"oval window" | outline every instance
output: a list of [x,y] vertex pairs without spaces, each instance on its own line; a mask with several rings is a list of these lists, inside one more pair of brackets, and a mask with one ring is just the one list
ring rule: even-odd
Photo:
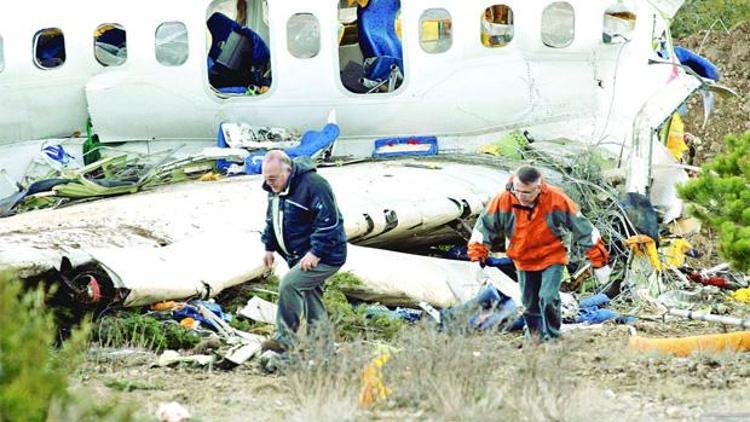
[[118,66],[123,64],[127,59],[126,33],[124,29],[121,25],[114,23],[109,24],[102,24],[95,30],[94,37],[94,54],[97,61],[104,66]]
[[420,45],[425,52],[432,54],[442,53],[450,49],[452,42],[452,23],[450,13],[444,9],[428,9],[422,15],[420,19]]
[[320,26],[316,17],[309,13],[298,13],[289,18],[287,25],[287,47],[291,55],[297,58],[311,58],[316,56],[320,49]]
[[563,48],[569,46],[573,42],[575,34],[575,16],[573,7],[568,2],[556,2],[549,5],[544,9],[542,17],[541,30],[542,42],[547,46],[554,48]]
[[188,43],[188,32],[186,26],[180,22],[165,22],[158,26],[155,35],[155,54],[158,62],[166,66],[179,66],[186,62],[189,54]]
[[54,69],[64,64],[66,59],[65,42],[63,32],[58,28],[48,28],[39,31],[35,34],[33,42],[34,47],[34,62],[36,66],[42,69]]
[[494,5],[486,8],[482,15],[480,22],[481,33],[480,38],[483,45],[490,48],[502,47],[510,43],[514,36],[513,13],[511,8],[505,5]]

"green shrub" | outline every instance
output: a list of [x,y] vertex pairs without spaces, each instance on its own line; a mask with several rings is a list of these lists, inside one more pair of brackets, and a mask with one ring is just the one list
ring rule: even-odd
[[25,421],[40,421],[46,419],[51,405],[55,402],[66,402],[67,395],[68,378],[80,363],[87,344],[89,329],[89,322],[84,322],[81,328],[73,330],[71,337],[59,348],[55,350],[56,328],[51,314],[44,306],[45,293],[41,288],[22,294],[22,284],[11,274],[4,272],[0,274],[0,420]]
[[741,136],[730,135],[726,137],[727,151],[702,167],[702,171],[699,177],[679,187],[679,195],[688,202],[691,214],[718,231],[721,241],[720,249],[722,255],[738,271],[750,271],[750,131]]
[[160,320],[148,315],[141,314],[136,311],[124,311],[101,318],[94,327],[92,339],[107,347],[118,347],[129,346],[149,349],[158,352],[168,349],[178,350],[183,349],[190,349],[199,343],[201,339],[196,333],[181,326],[176,321],[168,320]]
[[[746,0],[686,0],[684,5],[678,12],[674,18],[671,26],[671,30],[673,37],[680,38],[694,34],[712,27],[717,20],[721,20],[726,27],[730,28],[741,21],[750,20],[750,1]],[[722,24],[717,23],[712,30],[723,30]]]
[[392,319],[386,315],[380,315],[373,317],[368,317],[365,305],[352,306],[342,291],[342,287],[355,287],[362,284],[360,280],[350,272],[341,272],[336,274],[327,281],[323,298],[324,303],[330,319],[334,325],[336,334],[340,339],[349,341],[360,338],[390,340],[406,325],[401,319]]

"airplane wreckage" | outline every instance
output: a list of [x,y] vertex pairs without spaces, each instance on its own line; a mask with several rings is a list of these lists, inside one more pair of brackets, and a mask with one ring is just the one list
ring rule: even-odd
[[[405,253],[433,245],[465,242],[462,234],[524,157],[553,157],[569,165],[593,150],[622,195],[599,195],[624,221],[628,219],[619,198],[638,194],[663,224],[679,220],[684,212],[673,185],[688,179],[680,112],[692,94],[703,95],[707,119],[716,93],[726,95],[714,66],[701,57],[673,45],[668,26],[682,0],[543,1],[507,0],[469,2],[376,0],[313,2],[298,0],[99,2],[34,2],[34,19],[18,19],[9,13],[0,15],[0,93],[0,167],[5,171],[0,206],[0,267],[14,269],[23,279],[56,279],[80,307],[101,310],[111,305],[140,306],[169,299],[210,298],[228,287],[263,277],[261,233],[267,203],[258,166],[267,148],[286,148],[290,155],[314,157],[336,193],[351,245],[346,270],[364,282],[346,294],[392,306],[425,302],[442,308],[468,300],[488,281],[513,297],[517,288],[509,275],[497,268],[482,268],[470,262]],[[217,181],[171,184],[211,170],[235,176]],[[577,186],[559,167],[547,175],[566,190]],[[627,221],[621,240],[640,231]]]

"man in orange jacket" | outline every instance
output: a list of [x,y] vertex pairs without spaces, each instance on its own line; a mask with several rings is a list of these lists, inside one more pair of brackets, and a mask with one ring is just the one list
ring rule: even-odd
[[510,239],[507,254],[515,263],[522,295],[527,333],[533,336],[540,336],[543,341],[560,337],[561,316],[559,288],[561,283],[563,268],[568,262],[568,254],[562,242],[561,227],[573,232],[574,242],[584,249],[595,270],[595,274],[602,283],[607,283],[611,270],[608,263],[608,252],[597,229],[580,213],[577,206],[562,190],[546,184],[539,170],[530,166],[524,166],[517,170],[506,185],[505,190],[491,200],[476,222],[468,247],[468,255],[472,261],[484,262],[489,255],[489,248],[496,241],[503,238]]

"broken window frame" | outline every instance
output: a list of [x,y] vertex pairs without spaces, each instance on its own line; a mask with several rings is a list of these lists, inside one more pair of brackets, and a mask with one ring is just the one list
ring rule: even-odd
[[[557,1],[547,5],[542,12],[540,30],[541,40],[544,45],[551,48],[559,49],[566,48],[572,45],[575,39],[575,9],[568,1]],[[571,21],[569,26],[565,21],[558,23],[549,20],[557,17],[567,18],[558,12],[563,11],[566,9],[570,11]],[[559,37],[564,42],[557,42],[560,40],[549,38],[551,37]],[[562,31],[558,31],[562,26],[566,26]],[[545,27],[550,29],[545,31]],[[553,14],[558,11],[557,15]]]
[[[171,67],[176,67],[184,65],[189,58],[190,53],[189,42],[189,32],[187,27],[182,21],[167,21],[158,25],[155,31],[154,48],[155,57],[158,63],[164,66]],[[169,25],[180,26],[185,30],[175,36],[174,33],[165,35],[172,36],[172,39],[161,43],[159,42],[167,38],[160,38],[160,32]],[[175,61],[170,61],[164,53],[172,53],[166,47],[170,45],[178,45],[182,43],[183,33],[184,35],[184,51],[180,51],[181,55],[173,55],[179,60]]]
[[[33,60],[35,65],[42,70],[51,70],[59,68],[63,66],[67,59],[67,54],[65,46],[65,40],[64,33],[59,27],[49,27],[37,31],[33,38]],[[62,39],[62,58],[58,57],[53,58],[62,61],[58,64],[50,65],[46,65],[41,62],[39,54],[40,42],[40,38],[44,36],[55,37],[55,32],[57,32]]]
[[[602,43],[609,45],[625,43],[631,39],[627,36],[634,32],[637,24],[637,14],[633,11],[619,3],[614,3],[606,9],[603,16],[602,37]],[[608,20],[611,24],[620,26],[617,31],[611,34],[606,31],[608,24]]]
[[[450,50],[453,44],[452,27],[452,18],[450,12],[444,8],[431,8],[426,10],[420,15],[419,24],[419,40],[420,46],[425,53],[432,54],[441,54]],[[426,23],[434,22],[436,26],[435,40],[425,41],[425,31]]]
[[[114,23],[104,23],[99,25],[98,25],[94,32],[94,42],[93,46],[94,50],[94,57],[99,64],[104,67],[116,67],[125,64],[127,60],[127,32],[122,24]],[[123,47],[119,48],[117,54],[112,54],[103,47],[97,44],[110,45],[110,44],[100,42],[99,39],[102,35],[108,31],[114,29],[118,29],[123,31],[124,35],[124,40]],[[98,53],[100,49],[109,55],[119,60],[110,63],[104,62]],[[120,56],[120,52],[124,50],[124,55]]]
[[[287,19],[287,51],[294,57],[298,59],[310,59],[316,57],[319,53],[321,48],[320,23],[319,19],[312,13],[296,13]],[[309,36],[314,33],[315,37],[314,42],[316,47],[314,51],[305,52],[301,54],[300,46],[305,45],[301,43],[293,43],[304,33],[301,31],[294,32],[294,25],[299,24],[298,29],[304,28],[312,30],[312,32],[307,34]],[[314,26],[310,28],[305,28],[302,25],[306,23],[310,24],[313,21],[304,21],[310,18],[314,19]],[[308,46],[313,44],[308,41]]]
[[[344,94],[355,96],[382,95],[391,95],[398,92],[404,84],[405,76],[405,56],[402,50],[407,47],[403,42],[401,18],[401,4],[403,0],[397,0],[397,7],[393,19],[393,30],[400,46],[398,58],[387,54],[365,58],[362,46],[362,41],[359,36],[362,24],[357,6],[350,6],[350,3],[354,5],[368,4],[367,0],[341,0],[338,5],[338,14],[339,31],[337,47],[339,70],[338,84]],[[401,66],[394,64],[389,65],[390,73],[385,79],[381,71],[385,68],[382,64],[377,78],[367,79],[368,71],[360,72],[356,67],[368,68],[378,59],[391,59],[395,59],[396,63],[400,62]],[[349,64],[353,65],[353,71],[349,71]],[[352,47],[356,47],[356,51],[352,51]]]
[[[513,40],[515,35],[514,18],[513,9],[509,6],[505,4],[495,4],[493,5],[487,6],[480,16],[480,43],[487,48],[503,48],[510,44]],[[497,18],[494,13],[495,8],[507,8],[506,23],[496,22]],[[491,29],[496,26],[502,26],[506,27],[506,33],[502,34],[491,34]],[[506,37],[509,36],[506,40],[499,41],[493,41],[493,37]],[[492,22],[488,21],[487,16],[488,10],[492,15]]]

